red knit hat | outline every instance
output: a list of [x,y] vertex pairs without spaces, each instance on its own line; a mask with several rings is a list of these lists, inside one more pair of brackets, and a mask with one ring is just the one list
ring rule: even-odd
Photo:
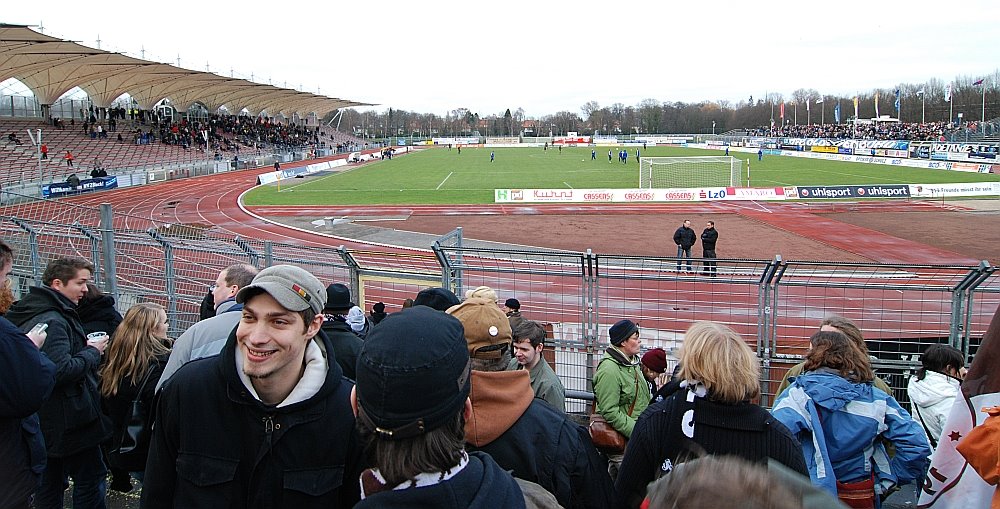
[[666,363],[666,353],[664,349],[660,348],[655,348],[646,352],[641,359],[641,363],[649,369],[657,373],[662,373],[666,371],[667,364]]

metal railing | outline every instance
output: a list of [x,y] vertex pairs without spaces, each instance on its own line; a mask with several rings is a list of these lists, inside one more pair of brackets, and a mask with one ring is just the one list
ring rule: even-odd
[[[313,247],[233,236],[209,227],[169,224],[146,218],[114,214],[109,204],[94,208],[47,200],[13,200],[7,195],[0,210],[0,236],[17,251],[12,276],[16,295],[39,283],[47,261],[58,256],[83,256],[95,262],[97,283],[115,298],[121,312],[138,302],[155,301],[167,307],[172,337],[178,335],[198,318],[199,305],[220,270],[233,263],[249,263],[260,268],[285,263],[303,266],[325,283],[342,282],[351,287],[354,298],[365,310],[382,301],[390,311],[399,309],[406,298],[429,286],[446,286],[461,296],[466,289],[482,285],[493,287],[501,298],[518,297],[523,316],[547,324],[555,351],[555,368],[568,390],[588,392],[596,363],[607,346],[607,327],[623,317],[639,322],[645,348],[660,347],[675,353],[689,324],[699,320],[719,321],[738,331],[761,359],[763,402],[768,405],[785,370],[801,359],[811,334],[826,315],[839,314],[854,320],[865,333],[876,371],[896,389],[896,398],[905,401],[906,376],[929,343],[949,343],[972,357],[1000,301],[1000,274],[986,262],[972,266],[871,264],[782,260],[719,260],[714,277],[697,259],[689,273],[679,269],[677,258],[515,249],[488,249],[462,246],[460,231],[449,233],[424,252]],[[570,401],[569,411],[583,412],[583,401]]]

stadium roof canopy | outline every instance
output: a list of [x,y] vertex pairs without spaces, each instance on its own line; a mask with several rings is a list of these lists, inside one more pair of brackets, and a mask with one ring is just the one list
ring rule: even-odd
[[13,77],[29,88],[43,107],[52,104],[68,91],[78,86],[88,94],[96,107],[108,107],[117,98],[126,92],[137,101],[142,110],[151,110],[161,99],[168,99],[178,111],[185,112],[193,103],[200,102],[213,112],[222,106],[235,113],[247,109],[253,116],[265,111],[270,115],[282,114],[289,119],[294,113],[302,117],[312,113],[322,116],[341,107],[366,106],[370,104],[329,97],[191,70],[95,49],[35,32],[26,25],[0,24],[0,83]]

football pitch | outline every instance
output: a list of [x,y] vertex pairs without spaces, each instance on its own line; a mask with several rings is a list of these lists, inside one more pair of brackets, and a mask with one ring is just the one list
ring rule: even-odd
[[[245,205],[356,205],[483,204],[494,203],[494,189],[557,189],[638,188],[639,168],[634,156],[636,148],[631,146],[627,165],[617,160],[618,147],[610,147],[613,153],[612,162],[608,161],[608,147],[529,148],[489,148],[465,147],[460,151],[443,147],[433,147],[405,154],[400,150],[394,158],[305,179],[289,179],[277,184],[259,186],[244,196]],[[765,155],[761,162],[755,155],[735,151],[730,154],[743,160],[744,180],[750,158],[750,185],[754,187],[809,185],[918,184],[975,182],[1000,180],[999,175]],[[651,157],[723,155],[723,151],[673,147],[648,147],[641,155]],[[592,160],[591,150],[597,150],[596,160]]]

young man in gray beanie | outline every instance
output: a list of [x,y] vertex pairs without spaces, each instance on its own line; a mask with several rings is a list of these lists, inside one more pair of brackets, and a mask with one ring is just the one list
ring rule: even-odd
[[535,485],[518,482],[488,455],[480,452],[466,452],[464,445],[464,423],[470,416],[470,364],[461,322],[428,306],[415,306],[389,316],[374,329],[362,348],[357,369],[357,385],[351,395],[359,430],[371,468],[363,472],[360,480],[363,500],[355,507],[513,508],[551,507],[555,499]]
[[490,299],[474,297],[446,311],[461,321],[472,365],[471,384],[471,414],[465,425],[465,434],[469,449],[488,452],[503,469],[511,470],[516,477],[537,483],[554,495],[560,504],[567,509],[610,507],[614,493],[606,463],[594,447],[585,428],[574,423],[562,412],[534,396],[528,370],[506,371],[511,359],[512,332],[506,315]]
[[163,387],[158,405],[140,505],[144,508],[200,508],[240,507],[351,508],[359,499],[357,480],[362,468],[350,397],[352,386],[333,359],[333,347],[321,329],[327,290],[312,274],[296,266],[280,265],[266,268],[236,294],[236,301],[244,306],[241,318],[219,355],[186,363]]

